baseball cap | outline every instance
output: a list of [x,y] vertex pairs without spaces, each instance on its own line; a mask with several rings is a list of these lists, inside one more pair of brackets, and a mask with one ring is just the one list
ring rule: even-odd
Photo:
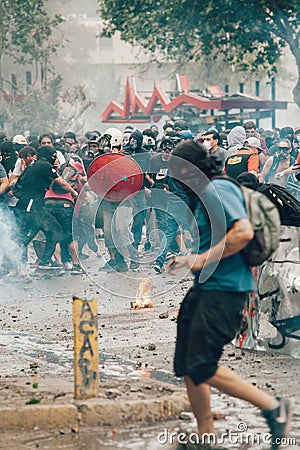
[[26,138],[22,135],[15,135],[13,138],[12,142],[15,144],[26,145],[27,145],[27,143]]
[[186,130],[182,130],[184,131],[179,132],[178,137],[179,135],[180,139],[188,140],[192,140],[194,139],[194,135],[190,132],[192,131]]
[[244,145],[248,145],[247,144],[251,147],[257,148],[258,150],[262,151],[261,143],[260,139],[257,138],[253,136],[249,137],[245,140]]
[[76,143],[76,136],[74,132],[70,131],[66,132],[65,131],[63,138],[64,136],[64,139],[68,138],[73,139]]
[[300,133],[300,126],[298,126],[294,128],[294,134],[296,134]]

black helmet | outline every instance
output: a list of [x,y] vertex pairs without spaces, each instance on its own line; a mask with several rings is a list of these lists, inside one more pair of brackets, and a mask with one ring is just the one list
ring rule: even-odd
[[160,151],[170,152],[171,151],[175,148],[175,144],[173,140],[169,138],[166,137],[161,140],[160,147],[159,146]]
[[182,119],[178,119],[180,120],[176,120],[174,124],[174,130],[178,132],[185,130],[188,130],[188,127],[186,121]]
[[99,131],[95,130],[96,131],[90,131],[85,134],[85,136],[88,142],[89,141],[94,141],[100,138],[101,137],[101,133]]

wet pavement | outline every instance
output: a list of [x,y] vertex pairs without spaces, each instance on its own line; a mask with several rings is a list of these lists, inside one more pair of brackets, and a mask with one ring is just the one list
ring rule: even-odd
[[[24,449],[32,450],[38,448],[44,450],[67,449],[78,450],[82,449],[91,450],[114,450],[118,449],[131,450],[167,450],[192,449],[203,448],[196,445],[200,438],[196,433],[196,424],[191,413],[182,413],[182,420],[161,423],[160,425],[149,427],[137,427],[133,425],[129,428],[120,430],[113,427],[100,430],[91,429],[81,431],[77,433],[64,433],[34,438],[24,441]],[[211,449],[265,450],[270,448],[270,436],[264,420],[258,413],[255,408],[249,407],[239,400],[230,398],[216,393],[211,396],[216,417],[215,424],[217,436],[217,441],[211,441]],[[294,414],[292,428],[287,440],[283,442],[282,448],[289,450],[295,450],[300,448],[300,410],[298,405]]]
[[[156,284],[153,294],[154,307],[143,311],[130,310],[130,302],[133,298],[141,276],[153,276],[148,261],[137,273],[131,272],[127,278],[98,272],[99,261],[92,254],[84,265],[89,274],[72,277],[68,274],[55,279],[7,280],[1,287],[0,310],[0,382],[4,389],[0,391],[0,404],[4,396],[7,403],[17,391],[30,382],[33,370],[37,370],[40,379],[52,378],[52,385],[63,380],[73,386],[73,344],[72,297],[74,293],[85,298],[97,298],[99,302],[99,323],[100,378],[107,387],[110,381],[122,391],[124,381],[129,382],[127,396],[134,399],[142,398],[144,393],[131,388],[138,379],[149,395],[156,396],[157,390],[148,388],[147,380],[163,382],[175,389],[180,388],[172,373],[172,364],[176,331],[176,321],[174,316],[186,291],[191,283],[191,279],[174,279],[166,274],[153,277]],[[104,429],[57,430],[51,433],[36,429],[23,433],[10,433],[4,437],[0,435],[0,449],[51,449],[94,450],[98,449],[153,450],[185,448],[196,448],[195,446],[178,444],[178,431],[196,432],[195,424],[186,411],[181,420],[144,427],[130,425],[121,429],[114,429],[113,425]],[[246,352],[228,345],[221,362],[241,374],[250,382],[274,394],[284,394],[296,397],[296,410],[293,420],[290,437],[300,440],[299,373],[300,360],[278,352]],[[245,423],[249,432],[256,436],[267,432],[264,422],[255,409],[238,400],[214,393],[212,400],[213,410],[220,416],[215,425],[219,434],[228,430],[236,433],[238,424]],[[265,444],[245,445],[224,440],[223,448],[265,449],[269,447]],[[282,447],[291,450],[299,446],[290,444]],[[172,443],[169,435],[175,432]],[[296,345],[300,342],[292,343],[288,345]]]
[[[14,370],[17,371],[23,366],[21,359],[35,360],[39,359],[39,365],[44,364],[54,365],[55,369],[56,375],[63,374],[65,379],[71,382],[73,381],[73,362],[74,360],[73,349],[68,346],[64,346],[60,343],[44,340],[28,333],[17,333],[13,331],[6,331],[0,330],[0,346],[13,353],[17,353],[20,357],[18,360],[18,367],[15,362]],[[103,353],[99,353],[99,376],[101,380],[118,380],[122,381],[130,379],[137,379],[146,378],[179,386],[182,385],[182,380],[177,378],[170,372],[162,370],[158,370],[141,363],[126,360],[116,355]],[[11,376],[13,365],[2,362],[1,377]],[[41,364],[41,355],[43,356]]]

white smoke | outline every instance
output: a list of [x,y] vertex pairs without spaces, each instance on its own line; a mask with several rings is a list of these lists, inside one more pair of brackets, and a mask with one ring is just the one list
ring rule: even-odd
[[0,278],[12,272],[16,273],[20,270],[22,263],[22,251],[20,247],[17,242],[17,238],[18,234],[17,225],[13,213],[7,208],[0,208]]

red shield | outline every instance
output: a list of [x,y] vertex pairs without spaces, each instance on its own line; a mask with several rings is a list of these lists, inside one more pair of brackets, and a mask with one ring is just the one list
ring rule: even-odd
[[141,168],[137,162],[131,158],[117,153],[112,153],[110,154],[105,154],[98,157],[90,164],[87,171],[88,183],[93,192],[97,194],[100,197],[113,202],[119,202],[134,194],[140,190],[143,184],[143,174]]

